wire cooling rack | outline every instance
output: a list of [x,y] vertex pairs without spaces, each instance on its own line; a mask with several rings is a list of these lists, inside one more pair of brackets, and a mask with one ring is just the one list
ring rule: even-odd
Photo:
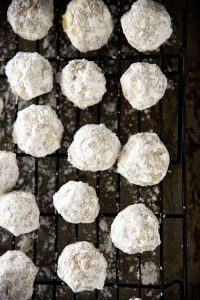
[[[24,189],[30,185],[38,200],[41,214],[42,225],[46,226],[46,230],[39,230],[34,236],[29,254],[37,265],[44,269],[49,267],[52,273],[45,276],[39,274],[35,280],[33,299],[128,299],[132,297],[138,297],[144,299],[187,299],[187,225],[185,153],[185,97],[186,71],[186,17],[187,13],[186,0],[176,2],[180,11],[175,13],[176,5],[171,1],[165,1],[166,8],[174,18],[175,27],[173,31],[178,32],[178,40],[175,44],[162,46],[160,51],[142,54],[135,51],[127,43],[121,31],[120,22],[121,15],[130,8],[130,1],[105,1],[109,6],[114,17],[115,25],[115,32],[107,46],[98,51],[83,55],[71,47],[62,29],[61,22],[61,17],[66,8],[67,1],[55,0],[55,14],[54,27],[50,33],[50,39],[45,47],[45,41],[35,42],[27,42],[14,35],[6,21],[6,11],[10,1],[5,1],[1,3],[2,31],[4,37],[0,54],[1,70],[17,51],[36,51],[48,58],[54,68],[55,74],[59,74],[63,66],[70,60],[84,57],[97,63],[104,70],[107,81],[108,92],[107,97],[111,104],[106,113],[104,110],[106,106],[106,99],[97,105],[84,111],[74,108],[61,94],[59,84],[55,84],[51,103],[62,120],[65,127],[62,149],[46,158],[33,158],[23,153],[12,144],[11,138],[11,128],[0,141],[2,149],[15,150],[18,160],[22,164],[29,162],[28,167],[21,170],[23,180],[19,181],[18,188]],[[57,276],[56,271],[57,258],[66,244],[78,240],[87,240],[92,242],[101,249],[102,242],[105,237],[102,233],[101,220],[110,224],[119,211],[131,203],[147,199],[152,192],[151,188],[141,188],[129,185],[114,170],[94,173],[77,171],[67,163],[67,148],[72,140],[73,135],[78,128],[86,123],[101,123],[106,123],[108,127],[115,131],[124,145],[129,135],[138,132],[152,129],[157,132],[169,149],[171,160],[172,178],[179,177],[178,183],[165,179],[157,188],[158,199],[156,208],[153,206],[160,223],[161,246],[154,253],[133,255],[132,259],[115,248],[108,262],[111,274],[107,280],[103,292],[98,291],[80,294],[74,294],[62,282]],[[133,110],[122,96],[119,80],[122,74],[132,62],[145,61],[154,62],[158,64],[171,82],[175,79],[176,85],[160,103],[150,110],[150,117],[143,112],[137,112]],[[44,195],[47,191],[44,185],[49,185],[53,177],[53,194],[67,180],[84,180],[89,182],[94,186],[100,199],[101,211],[95,223],[91,226],[65,224],[61,217],[53,210],[51,197],[43,204]],[[49,98],[40,97],[28,103],[17,102],[14,107],[14,99],[10,92],[5,102],[6,115],[7,119],[2,126],[10,128],[19,110],[31,103],[46,104]],[[142,262],[150,259],[154,259],[159,270],[159,274],[156,284],[145,284],[142,279]],[[16,238],[9,235],[6,243],[2,240],[2,253],[9,249],[19,249],[19,244]],[[8,87],[3,70],[0,75],[1,82],[6,85],[5,92]],[[174,197],[178,200],[175,206],[166,205],[169,197],[172,202]],[[104,186],[112,180],[111,189],[106,194]],[[180,239],[178,248],[173,246]],[[129,266],[133,263],[132,272]],[[176,23],[176,13],[179,18]],[[174,256],[177,262],[172,261]],[[167,196],[170,188],[171,194]],[[102,252],[107,252],[103,247]],[[47,239],[51,234],[51,240]],[[46,245],[42,251],[43,244]]]

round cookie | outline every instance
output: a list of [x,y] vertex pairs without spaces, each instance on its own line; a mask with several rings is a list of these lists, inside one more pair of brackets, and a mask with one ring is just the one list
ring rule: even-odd
[[0,290],[1,300],[26,300],[30,299],[33,293],[33,284],[38,271],[38,268],[34,264],[30,258],[26,256],[23,252],[14,250],[15,251],[8,251],[0,257]]
[[88,107],[96,104],[100,102],[102,98],[106,91],[106,80],[103,74],[101,69],[92,61],[87,60],[83,59],[81,60],[74,60],[70,61],[68,65],[63,68],[61,76],[61,88],[62,92],[70,101],[74,103],[74,105],[80,108],[80,109],[84,109]]
[[53,87],[53,73],[51,65],[48,60],[44,58],[36,52],[32,53],[26,52],[18,52],[7,64],[5,70],[6,76],[8,77],[8,81],[14,94],[20,97],[24,100],[30,100],[43,94],[47,93],[51,91]]
[[116,248],[118,248],[122,251],[129,254],[142,253],[145,251],[153,251],[160,243],[159,228],[159,224],[157,219],[153,212],[147,208],[144,204],[135,204],[129,206],[120,212],[116,217],[113,222],[111,226],[111,238]]
[[18,179],[19,175],[19,170],[16,158],[16,154],[8,151],[0,151],[0,194],[1,194],[12,189],[15,185]]
[[56,113],[52,108],[47,105],[34,105],[34,104],[18,112],[17,118],[14,124],[13,134],[13,139],[20,149],[26,153],[36,157],[43,157],[54,152],[60,148],[60,144],[64,128],[61,122]]
[[79,182],[73,181],[69,181],[61,187],[57,193],[53,197],[53,203],[56,209],[62,216],[67,222],[76,223],[74,224],[81,223],[93,223],[96,218],[99,212],[100,207],[98,201],[98,197],[97,197],[95,189],[87,184],[80,181]]
[[123,93],[124,97],[127,99],[134,109],[143,110],[148,108],[156,104],[163,96],[165,92],[167,85],[167,80],[165,76],[157,65],[153,64],[145,63],[137,62],[139,63],[133,63],[128,69],[122,76],[120,80]]
[[65,13],[63,16],[63,28],[70,40],[74,47],[81,52],[86,52],[95,50],[99,49],[107,43],[110,36],[113,30],[113,23],[112,18],[110,12],[108,8],[102,0],[72,0],[68,5]]
[[150,0],[139,0],[134,2],[130,10],[122,16],[121,21],[121,25],[125,36],[130,45],[134,48],[141,52],[156,50],[158,48],[169,38],[172,32],[171,19],[164,6],[157,2]]
[[83,241],[71,244],[65,247],[58,260],[58,268],[57,273],[60,278],[74,291],[72,292],[92,291],[95,289],[103,289],[104,284],[106,277],[106,273],[107,263],[103,255],[91,243]]
[[75,134],[74,139],[72,143],[68,149],[68,160],[72,165],[81,170],[94,172],[106,170],[113,166],[118,156],[120,149],[121,145],[119,140],[117,136],[103,124],[97,125],[92,124],[88,124],[80,128]]
[[33,194],[31,193],[19,191],[15,191],[7,194],[0,195],[0,226],[6,229],[16,236],[21,234],[25,234],[33,231],[39,228],[39,209],[37,205],[36,200]]
[[159,138],[157,134],[153,133],[146,132],[144,133],[140,133],[130,136],[130,137],[124,147],[123,147],[118,160],[118,167],[117,172],[126,178],[130,183],[141,186],[149,186],[157,184],[165,177],[167,172],[170,160],[169,154],[166,148]]
[[27,40],[36,41],[36,40],[44,38],[47,34],[49,30],[53,25],[53,20],[54,16],[53,9],[53,0],[13,0],[9,7],[7,13],[7,17],[10,24],[14,32],[23,38]]

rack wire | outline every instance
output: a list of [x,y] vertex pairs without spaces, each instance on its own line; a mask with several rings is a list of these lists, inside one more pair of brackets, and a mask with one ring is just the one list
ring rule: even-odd
[[[117,65],[117,71],[110,74],[106,74],[107,77],[114,78],[118,80],[116,88],[118,93],[117,100],[117,133],[119,138],[121,138],[121,107],[123,99],[120,86],[119,80],[122,74],[122,65],[125,60],[138,61],[154,59],[158,60],[162,70],[163,65],[163,59],[169,58],[174,59],[178,59],[179,62],[178,71],[165,72],[166,76],[171,75],[175,75],[179,76],[178,115],[178,141],[177,154],[176,158],[171,160],[171,165],[181,164],[182,196],[182,211],[179,213],[165,213],[164,210],[163,184],[159,184],[160,194],[160,211],[156,215],[160,221],[160,235],[161,239],[160,252],[160,280],[159,284],[143,284],[141,278],[141,271],[142,255],[138,253],[138,278],[137,282],[131,283],[124,283],[120,281],[120,251],[116,249],[115,270],[115,281],[111,282],[106,282],[105,286],[116,289],[115,299],[122,299],[120,296],[120,289],[128,288],[133,290],[136,296],[141,298],[144,289],[151,290],[158,290],[160,293],[160,299],[168,299],[165,294],[167,289],[177,285],[179,292],[179,299],[186,300],[188,296],[187,285],[187,214],[186,191],[186,148],[185,125],[185,104],[186,68],[186,57],[187,35],[186,27],[187,21],[187,0],[182,0],[182,9],[183,13],[182,20],[182,41],[179,53],[163,53],[162,46],[159,53],[145,54],[134,53],[126,55],[122,54],[122,33],[120,25],[120,20],[123,2],[123,0],[109,2],[109,5],[117,5],[117,22],[116,26],[118,31],[118,51],[117,58],[113,58],[113,56],[102,54],[100,50],[89,56],[88,60],[94,60],[97,64],[103,61],[114,61]],[[182,221],[183,269],[182,276],[171,281],[165,282],[165,272],[164,251],[163,242],[165,237],[163,228],[164,224],[164,219],[176,219]],[[59,217],[56,211],[52,212],[48,212],[42,211],[40,216],[52,218],[54,221],[55,241],[54,246],[54,270],[52,279],[45,280],[36,278],[35,287],[39,285],[45,285],[53,287],[52,300],[59,299],[57,295],[57,287],[64,283],[57,277],[56,271],[58,255],[58,242],[59,234],[58,219]],[[56,39],[56,57],[48,58],[50,62],[56,64],[56,72],[60,72],[61,62],[66,63],[71,60],[80,58],[80,53],[74,56],[69,56],[61,57],[60,50],[60,34],[61,26],[60,22],[62,13],[63,1],[55,0],[55,17]],[[117,174],[116,202],[116,206],[113,212],[100,212],[96,222],[96,246],[99,247],[99,222],[100,218],[114,218],[121,209],[120,202],[122,196],[120,187],[121,177]],[[60,185],[59,178],[60,166],[62,158],[67,158],[67,152],[58,151],[48,156],[56,161],[56,190],[58,190]],[[163,104],[160,100],[159,107],[159,134],[162,140],[163,128]],[[35,158],[35,192],[36,198],[38,193],[38,160],[40,159]],[[96,190],[98,196],[101,190],[101,172],[96,172]],[[101,123],[101,103],[98,103],[96,111],[96,123]],[[141,132],[141,113],[137,111],[137,131]],[[76,109],[76,131],[80,126],[80,110]],[[33,259],[36,264],[37,261],[37,240],[35,238]],[[58,116],[62,113],[59,108],[60,104],[59,96],[56,99],[57,109],[56,109]],[[79,240],[79,225],[75,225],[75,240]],[[100,293],[96,290],[91,299],[99,299]],[[90,299],[83,295],[83,297],[73,294],[73,299]],[[23,157],[27,155],[15,149],[17,157]],[[15,238],[13,235],[11,248],[15,250]],[[19,49],[19,42],[20,38],[16,37],[17,46],[16,53]],[[11,57],[5,57],[0,61],[6,63]],[[76,170],[76,180],[80,179],[79,170]],[[40,51],[39,42],[34,46],[38,52]],[[56,89],[59,95],[59,85],[57,83]],[[34,291],[34,293],[32,299],[38,299]],[[17,117],[18,107],[17,103],[15,107]],[[137,189],[138,200],[140,195],[140,190]],[[9,3],[5,3],[4,9],[6,9]],[[5,78],[5,73],[0,77]],[[39,98],[35,103],[39,104]]]

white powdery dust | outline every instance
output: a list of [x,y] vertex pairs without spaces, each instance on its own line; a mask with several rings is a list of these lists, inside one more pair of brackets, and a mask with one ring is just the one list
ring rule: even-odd
[[110,288],[109,287],[105,287],[101,293],[102,296],[103,294],[103,299],[105,299],[112,298],[112,292]]
[[[40,223],[40,227],[39,232],[41,235],[43,230],[48,232],[48,239],[45,240],[43,244],[42,249],[43,254],[47,252],[52,253],[54,252],[55,234],[53,226],[54,223],[48,218],[41,218]],[[42,259],[42,256],[39,258]],[[41,233],[40,232],[41,230]]]
[[115,277],[115,268],[112,268],[112,267],[115,263],[116,256],[115,255],[115,249],[113,246],[112,241],[110,235],[110,226],[105,219],[101,219],[99,223],[99,227],[102,232],[103,232],[103,238],[101,243],[100,241],[99,249],[105,254],[107,262],[108,262],[107,278],[110,280],[114,279]]
[[71,244],[65,247],[58,260],[58,270],[57,272],[59,277],[68,284],[69,287],[75,292],[87,291],[91,291],[95,289],[103,289],[104,283],[106,277],[106,273],[107,263],[103,255],[90,243],[85,241]]
[[43,39],[42,43],[42,47],[45,52],[45,57],[50,58],[55,57],[56,55],[56,51],[54,41],[55,43],[55,35],[51,32],[53,31],[50,31],[47,36]]
[[32,234],[28,234],[21,236],[21,239],[17,242],[17,246],[21,252],[27,253],[33,250],[33,247],[34,239],[36,239],[36,237],[35,233],[30,233]]
[[116,248],[118,248],[124,252],[130,254],[141,253],[145,251],[153,251],[160,243],[160,238],[158,230],[159,228],[159,224],[157,219],[153,212],[147,208],[144,204],[135,204],[129,206],[120,212],[116,217],[113,222],[111,226],[111,237],[112,241]]
[[168,89],[173,91],[173,89],[174,91],[177,85],[177,83],[172,80],[168,79],[167,88]]
[[138,200],[141,203],[147,203],[147,206],[151,209],[152,209],[154,213],[159,213],[159,207],[160,193],[159,186],[150,186],[152,187],[147,187],[146,191],[144,196],[140,196]]
[[[107,101],[106,103],[103,104],[104,110],[105,108],[105,113],[108,113],[106,114],[110,113],[114,113],[116,109],[117,103],[112,101],[108,101],[110,102]],[[114,95],[111,93],[110,96],[111,97]]]
[[68,63],[68,65],[63,68],[61,78],[61,88],[62,92],[70,101],[74,103],[74,105],[82,109],[84,109],[88,107],[96,104],[100,102],[102,98],[106,91],[106,81],[105,77],[102,72],[102,71],[93,61],[89,61],[85,59],[80,60],[73,60]]
[[80,128],[75,134],[74,139],[72,143],[68,149],[68,160],[72,165],[81,170],[90,171],[94,172],[106,170],[113,166],[118,156],[121,145],[119,140],[117,136],[103,124],[97,125],[93,124],[89,124]]
[[146,132],[144,133],[140,133],[130,136],[129,140],[122,149],[118,161],[118,168],[117,172],[123,176],[131,183],[142,186],[149,186],[157,184],[164,178],[167,172],[169,164],[170,159],[169,154],[166,148],[159,138],[157,134],[153,133]]
[[53,24],[54,13],[53,12],[53,0],[34,1],[30,0],[23,1],[25,0],[13,0],[8,9],[7,15],[9,23],[12,27],[13,31],[26,40],[30,40],[35,41],[44,37],[48,32],[50,28]]
[[4,105],[3,99],[0,97],[0,120],[1,118],[3,113]]
[[111,15],[108,8],[102,0],[72,0],[68,5],[65,13],[63,16],[63,28],[75,48],[82,52],[86,52],[95,50],[99,49],[106,44],[113,30],[113,23]]
[[157,283],[159,273],[159,269],[158,268],[155,264],[156,263],[149,261],[151,262],[145,262],[145,263],[141,265],[141,279],[143,284],[153,284]]
[[148,108],[156,104],[163,96],[167,86],[167,80],[165,76],[157,65],[153,64],[137,62],[132,64],[128,69],[122,76],[120,80],[124,97],[127,99],[134,109],[143,110]]
[[51,91],[53,87],[53,73],[51,65],[48,60],[44,58],[36,52],[33,53],[29,52],[19,52],[6,64],[5,72],[8,78],[8,81],[11,87],[13,93],[18,96],[27,101],[32,99],[43,94],[47,93]]
[[148,0],[139,0],[136,2],[134,2],[130,10],[122,16],[121,21],[122,28],[127,40],[131,46],[141,52],[150,51],[154,50],[160,47],[170,36],[172,32],[171,23],[171,19],[164,6],[154,1]]

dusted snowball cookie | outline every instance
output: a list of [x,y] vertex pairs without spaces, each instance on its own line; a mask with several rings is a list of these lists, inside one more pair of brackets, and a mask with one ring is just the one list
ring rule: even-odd
[[118,172],[123,176],[131,183],[142,186],[149,186],[157,184],[164,178],[167,172],[169,164],[170,159],[169,154],[166,148],[159,138],[157,134],[153,133],[146,132],[144,133],[140,133],[131,136],[126,144],[122,149],[118,162]]
[[17,162],[16,158],[16,154],[8,151],[0,151],[0,194],[4,193],[4,192],[8,191],[14,187],[18,179],[19,175],[19,171]]
[[7,194],[0,195],[0,226],[6,229],[16,236],[21,234],[25,234],[33,231],[39,228],[39,209],[37,205],[36,200],[33,194],[26,192],[19,191],[15,191]]
[[152,106],[156,104],[163,96],[165,92],[167,85],[167,80],[165,76],[157,65],[153,64],[146,63],[142,63],[138,62],[139,63],[133,63],[128,69],[122,76],[120,80],[124,97],[127,99],[134,109],[143,110]]
[[38,53],[31,53],[19,52],[6,64],[5,72],[8,78],[8,81],[14,94],[21,97],[24,100],[30,100],[45,93],[47,93],[51,91],[53,87],[53,73],[52,68],[49,62]]
[[33,284],[38,271],[38,268],[34,264],[30,258],[26,256],[23,252],[19,251],[7,251],[4,255],[0,256],[0,290],[1,300],[26,300],[30,299],[33,293]]
[[20,149],[26,153],[36,157],[43,157],[54,152],[60,148],[60,144],[63,132],[63,126],[55,111],[47,105],[34,105],[34,104],[18,112],[17,118],[14,124],[13,134],[14,143],[16,143]]
[[111,238],[114,245],[122,251],[129,254],[141,253],[145,251],[153,251],[160,243],[159,228],[159,224],[157,219],[153,212],[147,208],[144,204],[135,204],[129,206],[120,212],[116,217],[113,222],[111,226]]
[[14,32],[20,36],[25,39],[34,41],[42,38],[46,36],[49,30],[53,25],[53,20],[54,16],[53,11],[53,0],[13,0],[8,9],[7,13],[7,17],[10,24]]
[[106,170],[113,166],[118,156],[121,147],[120,142],[117,136],[103,124],[97,125],[92,124],[88,124],[80,128],[75,134],[74,139],[72,143],[68,149],[68,160],[72,165],[81,170],[94,172]]
[[71,244],[65,247],[58,260],[58,268],[57,273],[60,278],[74,291],[72,292],[92,291],[95,289],[103,289],[104,284],[106,277],[106,273],[107,263],[103,255],[91,243],[83,241]]
[[74,47],[83,52],[91,51],[99,49],[106,44],[113,30],[113,25],[112,18],[110,12],[108,8],[102,0],[72,0],[68,5],[65,13],[63,16],[63,28],[70,40]]
[[130,10],[122,16],[121,21],[122,28],[127,40],[131,46],[141,52],[150,51],[154,50],[160,47],[170,36],[172,32],[171,23],[171,19],[164,6],[154,1],[148,0],[139,0],[136,2],[134,2]]
[[62,93],[79,108],[84,109],[89,106],[94,105],[100,102],[102,98],[106,91],[106,80],[101,70],[94,62],[83,59],[81,60],[74,60],[69,63],[62,71],[61,80],[61,85]]
[[95,189],[87,184],[80,181],[78,182],[74,181],[70,181],[63,185],[59,190],[53,197],[53,202],[56,209],[62,216],[67,222],[76,223],[93,223],[96,218],[99,212],[100,206],[99,208],[98,198]]

